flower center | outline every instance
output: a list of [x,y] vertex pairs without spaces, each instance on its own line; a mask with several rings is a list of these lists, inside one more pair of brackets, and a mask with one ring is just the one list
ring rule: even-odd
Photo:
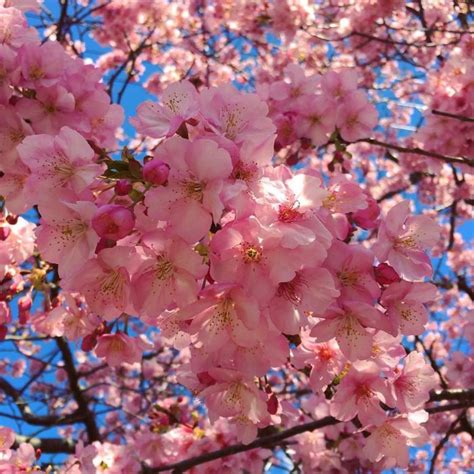
[[337,273],[337,276],[343,286],[347,287],[351,287],[357,284],[358,280],[358,273],[354,271],[352,271],[344,270],[344,271]]
[[38,66],[32,66],[29,71],[29,75],[32,80],[37,80],[42,79],[45,75],[44,71]]
[[244,164],[243,162],[239,161],[234,168],[232,174],[232,178],[237,179],[235,180],[251,181],[255,178],[257,167],[254,163],[248,164]]
[[178,114],[181,110],[181,105],[184,100],[184,97],[180,96],[176,93],[171,94],[164,103],[173,113]]
[[11,130],[10,133],[10,138],[11,142],[16,144],[21,142],[25,137],[24,133],[21,131],[15,130]]
[[367,385],[363,384],[361,385],[359,385],[356,390],[356,395],[359,400],[359,398],[363,398],[367,399],[373,396],[373,392],[372,391]]
[[174,267],[173,267],[172,263],[163,256],[159,256],[157,260],[158,260],[156,267],[156,277],[160,280],[165,280],[169,279],[172,275],[174,271]]
[[237,405],[241,403],[242,397],[242,391],[243,387],[241,383],[239,382],[234,382],[229,388],[224,398],[224,400],[227,404],[232,405]]
[[103,278],[100,287],[102,293],[118,295],[121,292],[125,282],[122,273],[119,271],[111,271]]
[[190,180],[191,181],[183,181],[182,184],[186,196],[197,201],[202,202],[203,198],[203,194],[205,187],[204,183],[198,181],[194,181]]
[[67,224],[60,226],[60,231],[63,236],[67,239],[72,238],[75,236],[78,237],[83,234],[87,231],[88,227],[84,222],[76,222],[71,224]]
[[277,296],[284,298],[291,302],[292,304],[297,305],[301,302],[303,298],[302,291],[304,286],[308,286],[307,282],[301,275],[297,273],[294,279],[288,282],[283,282],[278,285]]
[[253,244],[246,242],[242,243],[242,255],[244,263],[259,263],[263,256],[263,250],[261,246]]
[[232,107],[228,106],[223,109],[222,113],[224,125],[224,130],[225,136],[231,140],[234,140],[239,132],[243,128],[244,124],[242,120],[242,109],[236,106]]
[[395,241],[395,248],[408,249],[417,249],[418,245],[414,237],[413,236],[410,236],[402,238],[397,238]]
[[323,200],[322,205],[324,208],[329,210],[332,209],[332,208],[336,202],[336,195],[333,193],[331,193]]
[[304,214],[298,210],[299,206],[299,202],[297,201],[290,205],[289,204],[279,205],[278,219],[282,222],[289,223],[294,222],[301,219]]

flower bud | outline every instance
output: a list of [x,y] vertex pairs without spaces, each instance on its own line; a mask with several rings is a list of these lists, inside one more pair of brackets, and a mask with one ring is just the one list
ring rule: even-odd
[[273,415],[277,413],[279,404],[278,400],[275,394],[272,394],[267,401],[267,409],[270,414]]
[[359,227],[366,230],[376,228],[376,222],[380,214],[380,209],[378,204],[376,200],[369,196],[368,195],[367,200],[368,205],[366,209],[359,210],[353,214],[352,218],[354,223]]
[[119,196],[123,196],[128,195],[131,190],[133,189],[132,185],[129,181],[125,179],[118,180],[114,188],[115,194]]
[[374,270],[375,278],[378,283],[382,285],[388,285],[392,283],[400,281],[401,279],[397,272],[389,265],[386,263],[380,263]]
[[143,167],[143,176],[146,181],[152,184],[159,185],[165,184],[168,178],[169,172],[169,166],[164,162],[158,159],[154,159],[147,162]]
[[134,213],[125,207],[118,205],[109,204],[101,207],[97,210],[92,220],[92,227],[99,236],[106,239],[117,240],[121,239],[129,234],[133,230],[135,223]]
[[11,225],[15,225],[18,221],[18,216],[11,214],[10,214],[6,217],[6,221]]
[[19,324],[23,325],[27,323],[30,315],[30,311],[32,306],[32,300],[30,295],[29,294],[24,296],[18,300],[19,320]]
[[11,232],[11,228],[8,226],[0,226],[0,241],[4,241],[7,239]]
[[97,338],[95,334],[89,334],[84,337],[81,346],[81,350],[85,352],[89,352],[93,350],[97,343]]

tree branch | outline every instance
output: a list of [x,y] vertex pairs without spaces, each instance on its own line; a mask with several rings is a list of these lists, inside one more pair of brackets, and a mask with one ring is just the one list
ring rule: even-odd
[[64,362],[64,368],[68,376],[69,386],[76,402],[78,406],[78,411],[83,414],[83,419],[90,444],[94,441],[100,440],[100,435],[94,415],[90,410],[88,405],[88,401],[81,389],[79,385],[79,376],[76,370],[73,357],[68,344],[63,337],[56,338],[56,342],[62,354]]
[[466,165],[470,167],[474,167],[474,160],[466,157],[455,157],[421,149],[417,147],[409,148],[389,143],[382,142],[375,139],[368,138],[358,140],[353,143],[363,142],[393,150],[395,150],[401,153],[411,153],[420,155],[441,160],[446,162],[455,164],[460,165]]
[[[195,466],[231,455],[236,454],[258,448],[269,448],[277,444],[286,439],[302,433],[341,423],[342,422],[330,416],[319,420],[310,422],[297,426],[272,435],[260,437],[248,445],[240,444],[233,445],[211,452],[200,455],[183,461],[154,468],[146,467],[143,468],[143,474],[153,474],[172,470],[173,474],[179,474]],[[474,406],[474,389],[449,389],[433,392],[430,396],[429,402],[448,400],[456,400],[461,402],[452,404],[442,406],[430,407],[425,410],[429,413],[436,413],[464,408]]]
[[41,438],[24,436],[20,435],[16,435],[16,440],[13,446],[13,449],[17,449],[20,443],[28,443],[32,445],[34,449],[40,449],[42,453],[55,454],[63,453],[72,454],[75,452],[76,441],[70,439],[60,438]]
[[450,113],[434,109],[430,111],[432,112],[432,114],[451,118],[456,119],[460,121],[466,122],[470,122],[474,123],[474,118],[455,114]]

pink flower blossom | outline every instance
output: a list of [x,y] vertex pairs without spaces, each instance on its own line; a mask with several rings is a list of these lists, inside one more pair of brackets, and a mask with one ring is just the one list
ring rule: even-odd
[[395,379],[392,384],[395,394],[397,407],[402,413],[413,412],[423,407],[424,403],[428,401],[430,397],[429,392],[439,386],[439,379],[430,365],[426,363],[421,353],[416,352],[412,352],[405,358],[403,369]]
[[368,101],[365,93],[361,91],[356,91],[350,94],[338,108],[337,113],[337,119],[336,124],[343,139],[350,142],[356,141],[358,139],[368,137],[377,124],[378,120],[378,116],[376,108]]
[[389,391],[386,381],[380,377],[380,369],[374,362],[368,361],[362,361],[353,363],[348,373],[337,387],[337,391],[331,403],[330,410],[331,415],[340,420],[345,421],[350,421],[357,415],[363,426],[372,425],[381,425],[386,419],[386,414],[380,405],[380,401],[393,407],[393,398]]
[[52,199],[48,204],[42,207],[41,225],[36,229],[37,242],[42,254],[43,258],[50,262],[59,264],[62,277],[69,272],[73,272],[88,259],[93,257],[95,249],[99,239],[91,226],[91,219],[97,209],[93,203],[85,201],[80,201],[76,203],[63,203]]
[[121,332],[118,332],[114,334],[107,334],[101,335],[98,339],[98,343],[94,353],[99,357],[104,358],[109,366],[114,367],[122,365],[124,363],[132,364],[141,360],[144,351],[150,348],[149,344],[145,343],[140,337],[131,337]]
[[136,308],[140,314],[149,317],[159,314],[173,304],[184,306],[190,303],[196,299],[198,290],[197,280],[205,276],[207,269],[203,264],[202,259],[187,243],[178,238],[174,238],[159,231],[157,231],[148,235],[142,242],[147,246],[143,248],[144,257],[133,277],[132,284],[132,299]]
[[374,257],[372,252],[358,245],[348,245],[335,239],[332,246],[328,251],[328,257],[325,264],[334,276],[342,298],[355,301],[360,300],[372,305],[377,300],[380,295],[380,289],[374,278],[373,267],[373,263]]
[[211,422],[216,420],[219,416],[224,417],[231,418],[235,421],[238,435],[241,441],[248,444],[257,436],[257,424],[266,422],[269,417],[265,395],[259,391],[253,381],[244,377],[238,372],[217,368],[209,371],[210,376],[217,382],[201,391],[199,396],[205,399],[209,411],[209,415]]
[[333,102],[329,98],[322,96],[311,96],[309,99],[305,98],[300,100],[304,103],[303,113],[300,117],[297,123],[297,130],[299,135],[310,139],[314,145],[319,146],[327,143],[331,134],[335,130],[336,122],[336,109]]
[[386,288],[382,294],[381,303],[387,310],[394,332],[400,331],[403,335],[419,335],[423,333],[428,319],[428,312],[423,304],[435,300],[437,293],[437,289],[432,283],[425,283],[401,281],[393,283]]
[[189,81],[182,81],[171,85],[165,90],[162,96],[162,104],[155,103],[148,101],[141,104],[137,110],[137,117],[131,119],[130,121],[137,129],[141,134],[155,138],[169,137],[174,135],[183,122],[196,116],[199,108],[198,99],[198,95],[194,86]]
[[209,230],[212,222],[219,223],[224,207],[220,195],[224,180],[229,177],[232,170],[232,164],[228,153],[211,140],[201,139],[192,143],[179,137],[173,137],[157,149],[155,157],[162,160],[170,166],[168,185],[154,188],[148,192],[145,202],[149,209],[149,217],[161,220],[168,220],[173,231],[179,236],[189,242],[195,242],[205,236]]
[[358,77],[355,71],[348,69],[337,72],[335,71],[330,71],[323,75],[321,81],[322,90],[325,95],[337,102],[342,102],[346,100],[348,95],[352,94],[357,88]]
[[7,427],[0,427],[0,451],[4,451],[8,449],[14,444],[15,440],[15,432],[11,429]]
[[178,319],[185,320],[192,320],[189,329],[189,333],[198,333],[198,340],[204,343],[207,351],[212,352],[217,351],[231,340],[241,347],[250,347],[255,345],[258,337],[253,331],[259,324],[260,311],[258,301],[247,296],[241,289],[227,285],[213,285],[201,291],[199,300],[184,308],[178,314]]
[[311,371],[309,381],[311,388],[316,392],[323,390],[343,368],[343,362],[339,348],[335,340],[331,340],[325,343],[317,343],[305,333],[303,333],[301,343],[297,348],[292,351],[292,363],[298,368],[303,368],[307,365],[311,365]]
[[328,307],[340,294],[334,285],[334,280],[326,269],[321,268],[313,269],[312,268],[306,269],[304,268],[296,272],[295,277],[289,281],[280,282],[274,296],[269,303],[269,309],[271,318],[277,328],[285,334],[295,334],[299,333],[300,329],[308,325],[308,316],[321,315]]
[[273,238],[275,234],[261,225],[257,218],[252,218],[227,225],[214,236],[210,244],[211,276],[214,280],[220,283],[236,283],[240,285],[251,295],[263,302],[268,301],[275,293],[278,283],[292,281],[296,276],[296,272],[302,265],[320,261],[319,254],[312,251],[311,246],[302,246],[296,249],[282,251],[278,239]]
[[311,336],[316,338],[317,342],[325,342],[335,337],[342,352],[350,361],[368,359],[371,355],[373,340],[373,333],[368,331],[366,328],[373,328],[385,330],[389,330],[389,323],[385,316],[373,307],[364,302],[356,301],[344,301],[340,308],[330,308],[323,316],[324,319],[315,325],[311,332]]
[[439,227],[432,219],[426,216],[409,216],[409,209],[410,205],[408,201],[403,201],[391,208],[379,228],[378,239],[373,249],[380,262],[388,262],[402,277],[410,279],[418,279],[431,276],[432,269],[429,257],[423,252],[434,246],[438,241],[440,232]]
[[272,122],[267,116],[268,110],[267,105],[254,94],[245,94],[238,92],[233,86],[225,85],[217,88],[204,89],[200,95],[200,107],[202,115],[213,132],[220,135],[227,140],[236,144],[240,150],[240,159],[247,163],[252,162],[259,164],[267,164],[268,158],[272,154],[275,135],[275,128]]
[[63,49],[59,43],[55,42],[47,42],[41,45],[33,44],[27,44],[21,51],[21,69],[22,75],[26,82],[26,86],[35,87],[41,86],[48,87],[57,83],[63,70],[65,57]]
[[31,193],[44,192],[47,196],[59,189],[67,186],[76,193],[80,193],[102,172],[103,167],[93,162],[94,152],[82,136],[68,127],[63,127],[55,138],[48,135],[38,135],[26,137],[18,147],[18,151],[22,160],[30,169],[32,173],[28,180],[28,185]]
[[123,312],[133,314],[134,310],[131,304],[130,291],[130,276],[129,272],[133,272],[136,265],[133,261],[132,250],[127,247],[116,247],[102,250],[94,259],[89,260],[81,267],[64,281],[64,288],[79,291],[83,294],[91,309],[106,319],[111,319],[118,316]]
[[427,412],[419,412],[408,417],[400,416],[386,420],[383,424],[375,428],[367,439],[362,453],[372,462],[382,462],[381,468],[391,469],[395,466],[402,468],[407,468],[409,459],[409,446],[415,446],[420,445],[428,440],[428,435],[425,429],[419,425],[419,422],[423,422],[427,420]]

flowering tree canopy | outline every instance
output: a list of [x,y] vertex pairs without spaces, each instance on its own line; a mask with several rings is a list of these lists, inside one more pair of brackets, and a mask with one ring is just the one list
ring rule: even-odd
[[40,472],[78,473],[259,473],[276,468],[293,473],[363,473],[402,469],[419,472],[467,472],[474,469],[472,457],[474,390],[474,338],[472,216],[474,201],[474,17],[469,1],[454,0],[236,0],[44,0],[0,0],[0,473]]

